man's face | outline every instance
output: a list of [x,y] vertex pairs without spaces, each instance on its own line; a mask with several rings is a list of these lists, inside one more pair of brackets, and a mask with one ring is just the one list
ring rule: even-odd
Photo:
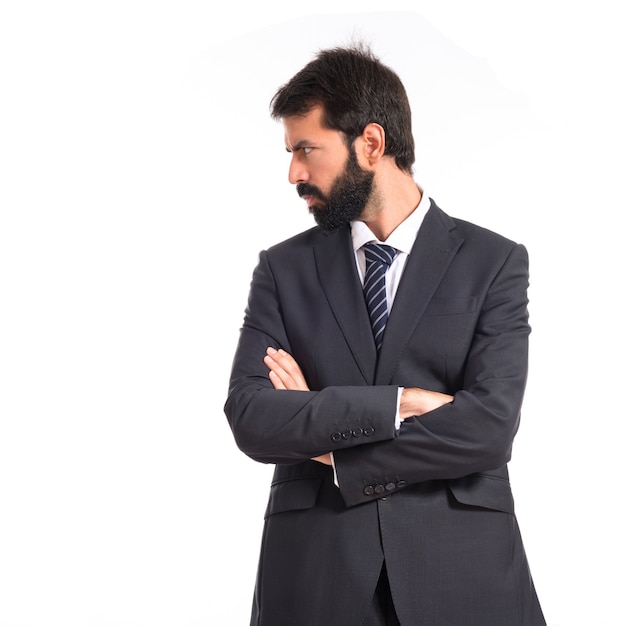
[[298,194],[306,200],[309,209],[319,226],[326,230],[332,230],[357,218],[361,215],[370,198],[373,185],[373,173],[360,168],[354,148],[348,149],[340,132],[324,128],[321,124],[322,111],[318,106],[305,116],[292,117],[284,119],[286,148],[292,155],[288,178],[296,187]]

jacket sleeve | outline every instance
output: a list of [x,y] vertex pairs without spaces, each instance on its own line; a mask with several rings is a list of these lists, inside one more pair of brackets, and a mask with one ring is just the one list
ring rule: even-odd
[[263,361],[267,347],[284,348],[298,360],[298,353],[293,354],[283,318],[283,308],[267,253],[263,251],[253,275],[245,316],[233,362],[225,412],[238,447],[251,458],[263,463],[293,463],[303,461],[332,451],[393,439],[397,433],[394,425],[398,386],[329,386],[317,391],[291,391],[274,389]]
[[339,450],[333,455],[342,496],[347,505],[354,505],[387,495],[414,483],[436,479],[456,479],[473,473],[495,470],[509,462],[514,437],[518,429],[521,408],[527,375],[529,325],[527,308],[528,260],[526,248],[515,244],[486,291],[463,368],[462,384],[456,389],[445,390],[455,397],[452,402],[428,413],[403,421],[397,438],[350,450]]

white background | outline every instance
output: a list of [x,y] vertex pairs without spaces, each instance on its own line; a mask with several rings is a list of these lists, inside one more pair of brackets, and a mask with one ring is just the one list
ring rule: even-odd
[[[445,211],[496,230],[527,245],[531,259],[531,369],[526,402],[511,469],[518,516],[538,591],[550,626],[624,626],[623,430],[623,235],[624,109],[624,44],[616,2],[387,2],[334,0],[299,6],[266,3],[128,2],[4,2],[0,14],[0,626],[238,626],[247,624],[271,468],[252,462],[235,448],[223,411],[229,368],[258,251],[313,224],[289,183],[281,129],[267,114],[271,94],[322,47],[361,37],[403,78],[412,100],[417,148],[416,178]],[[220,270],[216,294],[211,273]]]

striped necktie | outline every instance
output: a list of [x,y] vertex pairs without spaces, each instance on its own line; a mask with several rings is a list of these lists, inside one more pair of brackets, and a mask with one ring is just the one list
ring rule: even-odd
[[388,311],[386,295],[386,284],[385,275],[397,252],[396,248],[383,244],[367,243],[363,246],[366,262],[366,269],[363,288],[369,313],[377,349],[380,349],[384,331],[388,317]]

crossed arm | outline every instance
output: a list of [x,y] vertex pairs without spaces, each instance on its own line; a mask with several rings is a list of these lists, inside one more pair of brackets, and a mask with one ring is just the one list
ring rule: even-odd
[[[269,378],[276,390],[288,390],[309,391],[309,388],[300,368],[294,358],[284,350],[279,350],[269,347],[263,360],[269,371]],[[419,388],[404,388],[401,394],[399,406],[399,416],[401,421],[413,416],[419,416],[454,400],[451,395]],[[327,465],[331,465],[331,455],[328,453],[311,459]]]

